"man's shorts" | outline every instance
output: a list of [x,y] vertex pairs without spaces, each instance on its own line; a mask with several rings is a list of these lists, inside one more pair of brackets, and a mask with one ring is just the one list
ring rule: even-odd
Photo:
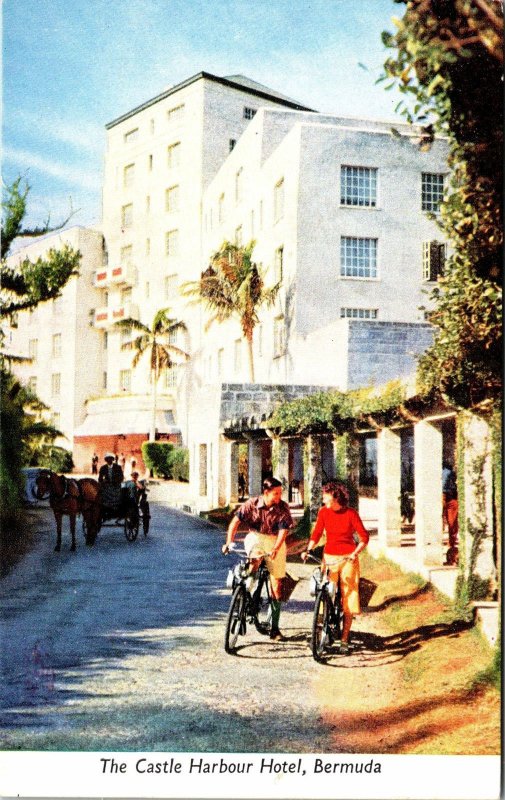
[[351,561],[346,559],[345,556],[329,555],[324,554],[324,561],[329,570],[329,574],[330,580],[336,582],[340,579],[341,596],[344,613],[356,615],[361,613],[359,597],[359,585],[360,571],[358,558]]
[[[277,535],[268,535],[255,532],[249,532],[244,539],[244,548],[249,558],[256,558],[265,553],[270,553],[274,547],[277,540]],[[268,557],[266,559],[266,565],[271,576],[277,579],[284,577],[286,574],[286,556],[287,548],[284,542],[279,549],[275,559]]]

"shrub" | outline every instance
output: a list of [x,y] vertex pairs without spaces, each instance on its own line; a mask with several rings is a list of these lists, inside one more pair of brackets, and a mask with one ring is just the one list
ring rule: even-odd
[[171,476],[174,480],[181,481],[189,481],[189,452],[187,448],[181,447],[174,447],[174,448],[171,454]]
[[41,445],[35,452],[30,462],[30,466],[39,466],[53,471],[59,473],[67,473],[73,471],[74,464],[71,452],[61,447],[53,445]]
[[169,442],[151,442],[147,441],[142,443],[142,456],[147,468],[153,472],[156,477],[161,477],[166,478],[170,477],[171,471],[171,454],[174,448],[173,444]]

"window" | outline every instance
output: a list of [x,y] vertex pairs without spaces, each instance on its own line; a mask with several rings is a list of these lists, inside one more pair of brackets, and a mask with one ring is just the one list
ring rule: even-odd
[[242,246],[242,226],[238,226],[235,230],[235,244],[238,248]]
[[119,379],[120,386],[120,390],[126,392],[130,392],[131,388],[131,370],[126,369],[120,371],[120,381]]
[[51,415],[51,425],[58,430],[60,429],[61,425],[61,417],[60,413],[54,411]]
[[168,334],[168,343],[171,345],[177,345],[179,334],[179,330],[177,329],[171,329]]
[[263,354],[263,326],[261,323],[258,327],[257,333],[257,337],[258,355],[261,357]]
[[181,149],[180,141],[169,146],[167,150],[167,164],[169,168],[173,168],[180,165],[180,155]]
[[225,215],[224,209],[225,197],[224,193],[220,195],[218,202],[218,220],[220,224],[224,221]]
[[274,186],[274,220],[275,222],[279,221],[282,217],[284,213],[284,177]]
[[165,277],[164,282],[164,299],[171,299],[176,294],[178,286],[178,274],[172,274]]
[[145,252],[146,256],[150,256],[151,244],[150,238],[147,238],[145,244]]
[[170,257],[178,255],[179,249],[179,231],[176,229],[166,232],[166,255]]
[[56,373],[51,375],[51,396],[55,397],[60,395],[61,387],[61,377],[60,373]]
[[121,305],[125,306],[126,305],[130,303],[131,303],[132,295],[132,289],[130,288],[126,288],[121,291]]
[[363,319],[374,320],[378,318],[378,309],[360,308],[340,308],[340,318],[359,319]]
[[148,282],[146,282],[145,287],[145,295],[146,299],[149,299],[150,295],[150,283]]
[[123,186],[128,187],[132,186],[134,181],[135,168],[135,164],[133,163],[124,167],[123,176]]
[[131,340],[132,334],[132,329],[130,328],[121,328],[120,332],[121,334],[121,345],[125,344]]
[[217,356],[217,366],[218,376],[222,376],[223,372],[224,358],[224,348],[220,348],[218,351]]
[[254,210],[251,210],[250,221],[251,235],[250,239],[254,238],[255,228],[255,223]]
[[443,198],[444,188],[444,175],[437,173],[422,173],[422,210],[430,212],[438,212],[440,204]]
[[174,122],[179,120],[183,117],[185,107],[184,104],[181,104],[168,110],[167,117],[169,122]]
[[167,212],[172,212],[179,211],[179,186],[175,185],[167,189],[165,195],[165,204]]
[[129,131],[124,134],[124,142],[128,144],[132,143],[138,139],[139,131],[138,127]]
[[274,357],[278,357],[284,355],[286,350],[285,321],[284,315],[281,315],[274,319]]
[[446,257],[446,245],[437,241],[432,241],[428,242],[423,242],[423,281],[435,281],[444,274],[445,261]]
[[36,362],[37,359],[38,343],[38,339],[32,339],[30,340],[29,341],[29,358]]
[[151,153],[148,157],[148,171],[152,171],[153,167],[153,156]]
[[275,283],[281,282],[283,278],[283,256],[284,248],[280,247],[275,251],[274,258],[274,267]]
[[155,130],[155,123],[154,119],[151,119],[150,122],[150,133],[153,134],[154,134]]
[[149,215],[150,213],[151,204],[150,203],[150,196],[146,196],[146,201],[145,205],[146,209],[146,214]]
[[241,201],[243,192],[243,168],[241,167],[237,172],[235,176],[235,200],[237,203]]
[[341,260],[340,275],[347,277],[372,278],[377,278],[377,239],[352,237],[341,237]]
[[165,388],[171,389],[177,386],[178,378],[178,365],[173,365],[165,370]]
[[28,387],[29,391],[33,394],[36,394],[37,390],[37,377],[35,376],[31,376],[28,380]]
[[106,331],[104,331],[103,336],[103,350],[106,351],[108,347],[108,332]]
[[121,224],[122,228],[131,227],[133,222],[133,204],[128,204],[122,207],[121,216]]
[[256,109],[249,107],[244,107],[243,112],[243,118],[247,120],[252,120],[254,117],[256,113],[257,109]]
[[108,389],[107,388],[107,371],[105,371],[103,372],[102,381],[102,385],[104,390]]
[[61,334],[54,334],[52,338],[52,357],[61,357],[61,345],[62,339]]
[[375,207],[377,203],[377,169],[364,167],[350,166],[341,166],[341,204],[345,206]]
[[233,138],[232,138],[230,139],[229,140],[229,152],[232,152],[236,144],[237,140]]
[[122,265],[131,263],[133,251],[132,245],[128,245],[120,248],[120,260]]
[[242,339],[237,339],[234,343],[234,369],[236,373],[240,373],[242,366]]

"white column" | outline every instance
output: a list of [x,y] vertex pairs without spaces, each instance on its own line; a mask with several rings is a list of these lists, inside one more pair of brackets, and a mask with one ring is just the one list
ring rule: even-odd
[[224,506],[238,502],[238,465],[239,447],[237,443],[221,437],[219,444],[219,496],[218,505]]
[[444,559],[442,540],[442,433],[438,425],[423,420],[414,425],[414,438],[415,456],[414,460],[415,474],[415,540],[418,560],[427,565],[441,566]]
[[492,438],[489,426],[486,420],[473,414],[465,414],[463,425],[463,439],[464,488],[463,511],[465,524],[460,532],[459,550],[465,578],[468,584],[470,599],[490,599],[497,588],[497,569],[494,550],[493,501],[492,451]]
[[401,484],[401,438],[399,433],[385,427],[377,435],[378,486],[378,540],[385,546],[399,546],[401,542],[401,508],[400,504]]
[[259,496],[262,492],[262,448],[261,441],[254,440],[250,440],[248,446],[248,462],[249,484],[248,488],[249,496]]
[[318,510],[321,506],[322,500],[322,480],[321,439],[317,436],[310,435],[307,440],[308,454],[308,472],[306,479],[307,493],[305,497],[305,506],[309,505],[310,511],[310,517],[313,522],[316,519]]

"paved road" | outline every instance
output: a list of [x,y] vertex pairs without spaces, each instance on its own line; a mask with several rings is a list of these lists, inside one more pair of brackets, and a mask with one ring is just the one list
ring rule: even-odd
[[[41,512],[40,538],[35,550],[3,581],[0,591],[4,610],[2,629],[2,748],[30,749],[311,752],[328,750],[331,735],[322,718],[323,708],[316,689],[318,671],[326,669],[314,663],[308,648],[311,608],[307,580],[300,581],[280,623],[289,641],[276,644],[252,631],[237,656],[227,656],[222,647],[224,620],[231,593],[224,588],[227,569],[233,558],[220,555],[223,532],[199,520],[159,504],[153,506],[152,526],[147,538],[128,544],[120,527],[103,529],[94,548],[85,547],[80,535],[78,551],[70,553],[68,537],[60,554],[54,554],[53,521],[47,512]],[[307,575],[308,567],[294,563],[289,571]]]

